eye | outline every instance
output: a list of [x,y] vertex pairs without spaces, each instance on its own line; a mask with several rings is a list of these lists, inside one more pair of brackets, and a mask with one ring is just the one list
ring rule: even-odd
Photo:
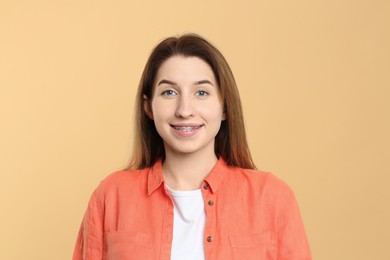
[[209,93],[205,91],[201,90],[199,91],[197,91],[196,94],[197,96],[204,97],[209,95]]
[[171,90],[166,90],[162,92],[161,95],[166,96],[172,96],[177,95],[175,91]]

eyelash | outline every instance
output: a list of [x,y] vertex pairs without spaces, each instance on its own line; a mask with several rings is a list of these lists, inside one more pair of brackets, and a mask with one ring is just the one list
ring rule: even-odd
[[172,90],[169,89],[164,91],[160,94],[164,96],[169,96],[176,95],[176,92],[173,90]]
[[[177,95],[177,93],[173,90],[168,89],[168,90],[163,91],[161,94],[161,95],[166,96],[170,96]],[[197,91],[195,95],[200,97],[204,97],[209,95],[209,93],[208,92],[203,90],[198,90],[200,91]]]
[[[203,96],[207,96],[210,94],[208,92],[203,90],[200,90],[196,92],[196,95],[198,96],[205,97]],[[199,94],[202,93],[202,95]]]

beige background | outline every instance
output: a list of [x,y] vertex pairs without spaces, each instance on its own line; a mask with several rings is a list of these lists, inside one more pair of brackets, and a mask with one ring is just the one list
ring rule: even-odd
[[224,53],[234,71],[243,100],[248,136],[255,161],[260,168],[272,172],[287,182],[294,190],[298,199],[315,259],[390,260],[389,244],[390,240],[390,137],[390,78],[390,1],[363,1],[330,0],[316,1],[229,1],[225,0],[193,1],[75,1],[13,1],[1,0],[0,5],[0,216],[0,259],[9,260],[18,259],[70,259],[78,229],[90,194],[104,176],[127,165],[131,143],[134,96],[141,72],[152,47],[164,37],[185,32],[196,32],[206,37]]

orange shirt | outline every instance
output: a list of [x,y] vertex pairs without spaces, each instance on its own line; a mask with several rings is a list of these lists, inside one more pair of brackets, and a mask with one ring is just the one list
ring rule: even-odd
[[[252,260],[307,260],[312,259],[304,228],[293,192],[287,185],[269,173],[227,166],[221,158],[203,182],[201,190],[204,199],[207,219],[204,231],[205,260],[226,260],[233,259]],[[114,172],[103,181],[92,195],[79,232],[74,253],[73,260],[150,260],[169,260],[172,242],[174,206],[164,184],[161,160],[152,167],[140,170]]]

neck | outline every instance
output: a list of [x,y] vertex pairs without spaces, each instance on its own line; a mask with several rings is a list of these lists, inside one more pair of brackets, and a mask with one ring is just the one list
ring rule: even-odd
[[207,153],[183,154],[176,154],[172,152],[166,151],[166,157],[163,163],[163,174],[165,181],[169,187],[175,190],[194,190],[200,188],[204,180],[214,166],[218,160],[213,151],[212,154]]

